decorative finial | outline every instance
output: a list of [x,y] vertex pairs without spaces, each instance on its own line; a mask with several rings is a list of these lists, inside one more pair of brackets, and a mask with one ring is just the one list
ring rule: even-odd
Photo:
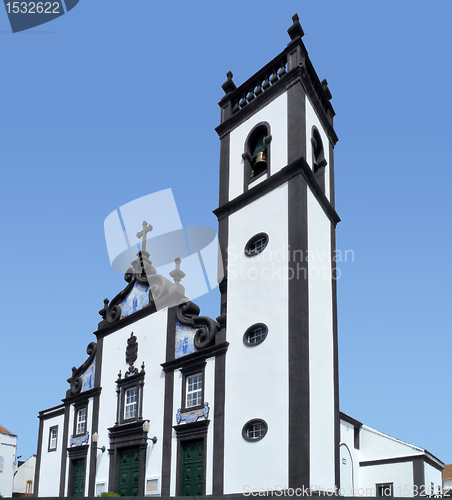
[[304,36],[304,32],[299,21],[299,15],[295,13],[292,17],[293,22],[292,27],[291,25],[287,31],[292,41],[293,40],[299,37],[301,37],[300,38]]
[[185,273],[180,269],[181,260],[179,257],[175,259],[175,264],[176,266],[174,270],[169,273],[175,282],[176,283],[180,283],[181,280],[185,277]]
[[226,94],[233,92],[237,88],[235,84],[232,79],[233,77],[233,73],[230,71],[228,71],[226,75],[227,77],[227,79],[225,83],[223,83],[222,88]]
[[327,80],[325,79],[323,79],[321,83],[323,89],[329,101],[330,100],[332,99],[332,95],[329,89]]
[[136,235],[138,239],[142,239],[141,250],[141,251],[145,252],[146,250],[146,243],[147,233],[153,230],[153,226],[145,221],[144,220],[142,224],[143,228],[142,231],[138,232]]

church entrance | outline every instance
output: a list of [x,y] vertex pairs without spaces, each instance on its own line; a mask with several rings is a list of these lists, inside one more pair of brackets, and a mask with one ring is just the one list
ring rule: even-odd
[[137,446],[135,447],[121,449],[119,455],[119,474],[118,493],[122,496],[138,496],[139,492],[139,477],[140,455],[140,448]]
[[79,459],[73,461],[73,479],[72,496],[77,497],[84,497],[84,488],[85,466],[85,459]]
[[204,464],[204,439],[191,441],[181,443],[182,448],[181,465],[181,496],[199,496],[203,494]]

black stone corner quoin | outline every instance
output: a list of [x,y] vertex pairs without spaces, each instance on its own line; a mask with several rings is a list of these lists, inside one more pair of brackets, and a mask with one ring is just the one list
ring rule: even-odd
[[73,367],[72,370],[72,376],[66,381],[70,384],[70,388],[67,392],[66,397],[73,396],[81,392],[82,386],[82,381],[81,376],[92,363],[96,355],[97,349],[97,345],[95,342],[91,342],[87,347],[86,351],[89,357],[87,359],[79,368]]

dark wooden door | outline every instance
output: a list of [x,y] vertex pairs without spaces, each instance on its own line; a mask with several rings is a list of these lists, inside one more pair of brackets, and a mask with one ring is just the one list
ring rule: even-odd
[[140,457],[140,451],[139,447],[132,447],[120,450],[119,465],[119,476],[118,493],[122,496],[139,496],[139,479]]
[[79,497],[84,497],[84,490],[85,468],[85,459],[80,459],[73,462],[73,479],[72,496]]
[[198,496],[203,495],[204,471],[204,440],[197,440],[184,443],[182,443],[181,484],[181,496]]

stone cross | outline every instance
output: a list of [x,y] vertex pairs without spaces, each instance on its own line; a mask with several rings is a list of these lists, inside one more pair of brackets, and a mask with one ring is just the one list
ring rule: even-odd
[[136,235],[138,239],[142,239],[142,244],[141,251],[145,252],[146,250],[146,243],[147,233],[153,230],[153,226],[145,221],[144,220],[142,224],[143,228],[142,231],[138,232]]

